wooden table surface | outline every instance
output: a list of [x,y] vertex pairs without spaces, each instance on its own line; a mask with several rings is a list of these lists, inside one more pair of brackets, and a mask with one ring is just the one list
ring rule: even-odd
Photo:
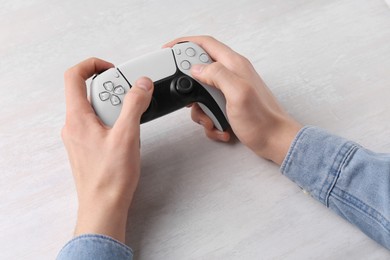
[[[76,1],[23,0],[2,1],[0,11],[0,108],[0,259],[53,259],[64,244],[71,239],[76,217],[77,201],[70,169],[60,135],[65,113],[63,82],[63,72],[72,65],[90,56],[97,56],[117,64],[158,49],[163,43],[184,35],[210,34],[249,58],[280,101],[290,113],[304,124],[316,125],[358,142],[374,151],[390,153],[390,10],[384,0],[321,0],[173,1],[104,1],[100,0]],[[202,128],[191,121],[188,109],[183,109],[142,126],[142,175],[134,203],[130,211],[127,243],[135,250],[136,259],[390,259],[390,253],[345,221],[305,194],[292,182],[280,174],[278,166],[257,157],[240,143],[227,145],[210,141],[204,136]]]

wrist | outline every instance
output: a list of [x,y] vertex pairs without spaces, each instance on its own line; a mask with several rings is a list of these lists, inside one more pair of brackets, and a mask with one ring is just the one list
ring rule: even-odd
[[102,198],[100,199],[85,201],[80,201],[78,212],[76,228],[75,229],[75,235],[88,234],[101,234],[109,236],[121,242],[125,242],[125,236],[128,211],[129,205],[125,204],[118,200],[111,201],[110,199]]
[[273,127],[268,130],[268,133],[265,134],[263,145],[259,146],[258,149],[255,149],[255,153],[260,156],[272,161],[279,165],[282,165],[284,159],[287,154],[291,144],[300,130],[303,126],[292,118],[284,118],[274,123]]

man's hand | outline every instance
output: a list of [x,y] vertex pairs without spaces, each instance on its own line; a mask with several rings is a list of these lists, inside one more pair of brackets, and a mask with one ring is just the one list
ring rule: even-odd
[[140,119],[150,103],[153,90],[153,82],[147,78],[140,78],[125,97],[121,113],[114,126],[110,128],[104,125],[95,114],[88,100],[85,82],[89,77],[112,67],[112,64],[96,58],[90,58],[67,70],[65,74],[66,116],[66,122],[62,132],[63,141],[67,150],[76,186],[79,203],[78,219],[76,227],[75,234],[94,233],[108,235],[124,243],[127,215],[128,210],[138,183],[140,172],[140,146],[139,142],[140,130]]
[[[191,69],[192,76],[202,82],[220,89],[223,93],[227,101],[226,108],[228,118],[233,131],[240,141],[260,156],[272,160],[277,163],[281,164],[295,136],[302,126],[287,114],[267,87],[248,59],[235,52],[227,46],[213,38],[208,36],[198,36],[196,37],[185,37],[177,39],[164,45],[164,47],[171,47],[179,42],[186,41],[191,41],[201,46],[210,56],[215,62],[209,65],[194,65]],[[227,141],[231,138],[228,132],[220,132],[214,126],[210,118],[202,111],[198,105],[192,105],[192,119],[196,122],[204,126],[205,132],[208,137],[215,140]]]

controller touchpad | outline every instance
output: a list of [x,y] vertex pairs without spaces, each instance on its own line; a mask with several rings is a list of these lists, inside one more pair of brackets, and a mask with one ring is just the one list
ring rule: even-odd
[[131,85],[133,85],[137,79],[143,76],[147,76],[154,82],[166,78],[175,74],[177,69],[175,63],[174,57],[171,49],[167,48],[167,49],[162,50],[139,57],[128,62],[118,66],[119,70]]

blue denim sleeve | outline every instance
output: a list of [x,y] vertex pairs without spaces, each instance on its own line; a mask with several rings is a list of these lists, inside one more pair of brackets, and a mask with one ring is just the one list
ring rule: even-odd
[[328,133],[320,128],[308,126],[303,128],[295,138],[281,167],[281,172],[326,206],[330,208],[342,217],[359,228],[370,237],[388,249],[390,249],[390,154],[379,154],[366,149],[355,143]]
[[133,257],[133,253],[131,249],[127,246],[107,236],[96,234],[85,234],[74,238],[65,245],[59,253],[56,260],[76,260],[80,259],[86,260],[90,259],[99,260],[110,260],[114,259],[119,260],[131,260]]

